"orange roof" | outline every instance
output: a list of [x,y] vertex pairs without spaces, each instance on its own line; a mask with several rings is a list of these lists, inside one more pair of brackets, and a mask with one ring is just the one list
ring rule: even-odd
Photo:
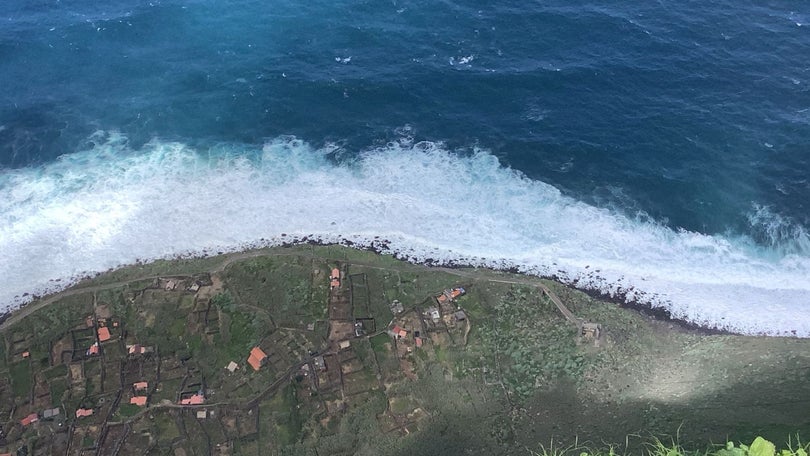
[[130,399],[130,404],[136,405],[139,406],[145,406],[147,401],[147,397],[145,396],[135,396]]
[[205,400],[204,396],[203,396],[199,394],[196,394],[188,398],[184,399],[183,398],[180,402],[181,405],[198,405],[203,404]]
[[247,361],[251,366],[254,370],[258,371],[261,367],[264,360],[268,356],[258,347],[254,347],[251,351],[249,357]]
[[144,390],[148,388],[148,382],[137,382],[133,384],[133,388],[137,391],[138,390]]
[[340,272],[338,268],[333,268],[332,270],[331,277],[329,278],[339,279],[340,277]]
[[36,413],[32,413],[21,420],[21,425],[26,426],[39,420],[39,418],[37,414]]
[[400,337],[405,338],[407,335],[407,331],[403,329],[401,329],[398,334]]
[[100,327],[98,330],[98,337],[99,341],[103,342],[108,340],[112,337],[111,336],[109,329],[106,327]]
[[437,297],[437,301],[440,303],[445,303],[443,302],[447,301],[447,296],[443,294]]
[[330,286],[332,288],[336,288],[340,287],[340,281],[337,279],[333,279],[332,281],[331,279]]
[[421,347],[423,343],[421,337],[416,337],[415,339],[416,345],[417,347]]
[[87,351],[88,354],[93,355],[99,354],[99,352],[100,352],[98,343],[94,343],[94,344],[90,346],[90,347]]
[[76,417],[78,418],[85,417],[93,415],[94,411],[93,409],[80,409],[76,410]]

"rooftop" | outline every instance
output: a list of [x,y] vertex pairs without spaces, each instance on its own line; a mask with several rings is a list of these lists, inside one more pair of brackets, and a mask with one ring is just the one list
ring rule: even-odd
[[205,401],[205,397],[199,394],[196,394],[180,401],[180,405],[200,405],[204,403]]
[[258,347],[254,347],[251,351],[247,361],[251,366],[254,370],[259,371],[264,361],[267,357],[266,353]]
[[108,340],[112,337],[111,336],[109,329],[105,326],[104,327],[100,327],[98,330],[98,338],[100,342],[103,342]]

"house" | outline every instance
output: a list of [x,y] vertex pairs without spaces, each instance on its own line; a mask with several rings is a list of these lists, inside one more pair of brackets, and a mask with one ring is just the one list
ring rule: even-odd
[[433,320],[434,323],[438,323],[440,320],[440,312],[438,308],[434,307],[431,307],[427,309],[426,308],[425,315],[429,317]]
[[199,410],[201,411],[197,411],[196,416],[197,419],[203,419],[207,418],[207,412],[204,410]]
[[333,268],[330,277],[330,288],[333,289],[340,287],[340,272],[338,268]]
[[60,413],[60,408],[56,408],[48,409],[44,410],[42,415],[43,419],[48,419],[53,418],[59,415]]
[[147,397],[145,396],[135,396],[130,399],[130,404],[135,405],[142,407],[146,405],[147,401]]
[[200,405],[204,403],[205,402],[205,398],[202,394],[198,393],[191,396],[180,401],[180,405]]
[[26,359],[30,357],[30,352],[28,351],[26,351],[21,354],[22,358]]
[[105,326],[98,328],[98,339],[100,342],[104,342],[110,340],[111,336],[109,329]]
[[458,311],[454,313],[454,317],[457,322],[466,320],[467,317],[466,316],[465,312],[462,310],[458,310]]
[[255,371],[258,371],[264,364],[268,356],[258,347],[254,347],[251,351],[247,361]]
[[97,355],[100,353],[100,348],[98,342],[94,342],[86,351],[86,356]]
[[92,409],[83,409],[81,408],[75,411],[76,418],[88,417],[94,414],[94,410]]
[[350,341],[348,340],[344,340],[346,341],[341,341],[338,346],[340,350],[348,349],[350,346]]
[[27,426],[35,422],[39,421],[39,417],[36,413],[32,413],[27,416],[20,421],[23,426]]
[[313,363],[317,369],[318,369],[325,372],[326,368],[324,357],[322,355],[314,358],[313,359]]
[[418,347],[422,347],[423,343],[423,341],[421,337],[415,337],[416,346]]
[[232,361],[224,368],[227,370],[231,373],[233,373],[239,368],[238,364],[233,361]]
[[195,292],[195,293],[200,289],[200,285],[196,282],[195,282],[190,286],[188,287],[188,291]]
[[390,308],[393,314],[398,314],[403,312],[404,311],[404,307],[402,303],[398,300],[395,300],[390,304]]
[[144,382],[137,382],[133,384],[133,389],[136,391],[140,391],[149,389],[148,388],[148,382],[142,381]]
[[398,336],[401,338],[406,338],[407,336],[407,330],[403,329],[400,329],[399,333],[398,331]]
[[453,289],[452,289],[450,293],[450,297],[451,299],[455,299],[459,297],[464,295],[466,292],[464,288],[458,287]]

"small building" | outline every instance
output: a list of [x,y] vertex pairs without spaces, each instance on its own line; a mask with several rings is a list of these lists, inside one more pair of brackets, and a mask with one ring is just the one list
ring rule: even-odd
[[599,340],[601,331],[601,326],[597,323],[583,323],[581,329],[581,337],[586,339],[590,339]]
[[142,407],[146,405],[147,401],[147,397],[145,396],[135,396],[130,399],[130,404]]
[[355,336],[357,337],[361,337],[365,335],[366,333],[365,327],[362,321],[358,320],[356,320],[354,324],[354,328]]
[[415,342],[417,347],[422,347],[423,343],[423,341],[421,337],[415,337]]
[[110,340],[111,336],[110,332],[108,327],[104,326],[98,328],[98,339],[100,342],[104,342]]
[[199,405],[204,404],[205,398],[202,394],[198,393],[191,396],[180,401],[180,405]]
[[453,315],[456,321],[458,322],[466,320],[467,317],[464,311],[462,310],[457,310]]
[[435,307],[431,307],[425,310],[425,315],[432,319],[433,323],[437,323],[440,321],[441,315],[439,309]]
[[207,417],[207,411],[205,410],[201,410],[196,412],[196,418],[199,419],[206,419]]
[[191,286],[188,287],[188,290],[196,293],[200,288],[200,286],[197,282],[193,282]]
[[344,340],[339,343],[339,349],[341,350],[348,349],[350,346],[350,341],[348,340]]
[[144,382],[137,382],[133,384],[133,389],[136,391],[140,391],[149,389],[148,388],[148,382],[142,381]]
[[395,325],[391,330],[391,335],[398,339],[407,337],[407,335],[408,331],[398,325]]
[[81,408],[75,411],[76,418],[88,417],[94,414],[94,410],[92,409],[85,409]]
[[175,289],[177,284],[174,280],[168,280],[165,285],[165,290],[167,291],[171,291]]
[[22,419],[21,422],[22,426],[27,426],[35,422],[39,421],[39,417],[37,413],[32,413]]
[[316,368],[321,371],[325,371],[326,369],[325,361],[323,356],[321,355],[314,358],[313,359],[313,363],[315,367]]
[[330,288],[332,289],[339,288],[340,286],[340,272],[338,268],[333,268],[331,272],[330,279]]
[[390,308],[393,314],[398,314],[403,312],[404,311],[404,307],[402,303],[398,300],[393,300],[390,305]]
[[24,351],[21,355],[23,359],[26,359],[30,357],[30,352],[28,351]]
[[239,368],[238,364],[233,361],[230,361],[228,365],[224,368],[227,370],[231,373],[233,373]]
[[266,353],[258,347],[254,347],[251,351],[249,356],[247,360],[248,364],[256,371],[259,371],[266,361],[267,357]]
[[94,342],[86,351],[86,356],[88,356],[99,355],[100,351],[100,348],[98,342]]
[[60,408],[56,407],[57,408],[53,408],[44,410],[42,415],[43,419],[50,419],[55,417],[59,415],[60,413]]

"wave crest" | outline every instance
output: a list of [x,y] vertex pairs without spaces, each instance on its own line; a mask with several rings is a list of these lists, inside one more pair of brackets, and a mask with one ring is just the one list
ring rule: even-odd
[[810,335],[810,283],[810,258],[800,251],[786,256],[765,252],[745,240],[674,230],[644,218],[631,218],[566,197],[554,187],[502,166],[494,155],[479,149],[460,157],[438,143],[401,141],[363,152],[350,161],[338,162],[336,146],[316,148],[296,138],[284,137],[268,141],[261,149],[240,145],[222,145],[200,152],[178,142],[152,141],[139,150],[131,150],[124,136],[100,132],[86,149],[40,167],[0,173],[0,209],[0,272],[7,286],[0,290],[0,302],[9,307],[25,302],[24,293],[40,293],[66,286],[68,279],[145,259],[235,250],[250,246],[280,244],[293,237],[368,245],[383,237],[387,251],[415,261],[434,261],[518,269],[527,273],[556,277],[580,287],[651,304],[693,323],[747,333]]

